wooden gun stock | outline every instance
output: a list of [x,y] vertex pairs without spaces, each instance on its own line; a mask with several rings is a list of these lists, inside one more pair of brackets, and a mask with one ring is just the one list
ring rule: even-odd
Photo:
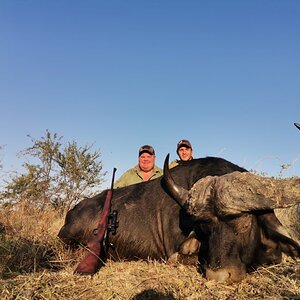
[[114,168],[113,173],[111,188],[107,193],[104,206],[101,217],[99,223],[97,227],[94,231],[94,237],[87,245],[88,254],[85,257],[79,264],[75,270],[73,274],[88,275],[92,275],[96,273],[99,268],[101,261],[101,250],[107,251],[106,249],[102,249],[102,243],[104,239],[105,234],[107,230],[108,222],[108,218],[110,213],[111,207],[111,203],[113,191],[113,185],[116,168]]

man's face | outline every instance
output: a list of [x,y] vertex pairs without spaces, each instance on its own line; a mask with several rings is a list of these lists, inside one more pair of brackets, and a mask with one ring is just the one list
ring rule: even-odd
[[182,147],[180,147],[178,151],[178,154],[181,160],[186,161],[190,160],[191,158],[192,160],[192,149],[184,146]]
[[149,153],[145,152],[139,156],[139,166],[142,171],[147,172],[153,169],[154,168],[155,160],[155,155],[150,155]]

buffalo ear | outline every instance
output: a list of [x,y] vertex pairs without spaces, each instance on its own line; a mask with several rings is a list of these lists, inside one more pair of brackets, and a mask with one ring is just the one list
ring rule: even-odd
[[275,244],[279,244],[280,248],[284,253],[293,258],[300,257],[300,246],[295,240],[291,239],[285,227],[282,225],[273,212],[269,212],[258,216],[258,220],[259,224],[263,231],[264,236],[268,240],[275,242]]

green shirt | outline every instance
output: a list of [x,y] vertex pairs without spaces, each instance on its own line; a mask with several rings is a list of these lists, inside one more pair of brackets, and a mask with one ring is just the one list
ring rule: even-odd
[[[142,175],[142,171],[140,169],[138,165],[134,167],[125,172],[115,183],[114,186],[114,188],[118,188],[134,184],[142,182],[144,182]],[[150,176],[149,180],[155,179],[163,175],[163,173],[162,169],[161,169],[155,165],[153,170],[153,174]]]

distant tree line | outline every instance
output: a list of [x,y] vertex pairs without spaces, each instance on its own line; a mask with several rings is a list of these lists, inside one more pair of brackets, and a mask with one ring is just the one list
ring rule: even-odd
[[[88,145],[82,146],[77,145],[76,141],[64,143],[63,137],[46,130],[45,135],[39,139],[35,139],[28,135],[32,142],[32,146],[20,152],[18,156],[27,158],[27,161],[22,165],[25,171],[21,174],[17,173],[10,174],[9,179],[6,179],[3,189],[0,194],[0,199],[3,205],[14,205],[21,202],[32,204],[42,210],[50,206],[65,212],[91,193],[97,191],[97,187],[102,183],[106,172],[102,173],[103,165],[100,159],[100,150],[92,151],[92,146]],[[0,168],[3,166],[0,161]]]

